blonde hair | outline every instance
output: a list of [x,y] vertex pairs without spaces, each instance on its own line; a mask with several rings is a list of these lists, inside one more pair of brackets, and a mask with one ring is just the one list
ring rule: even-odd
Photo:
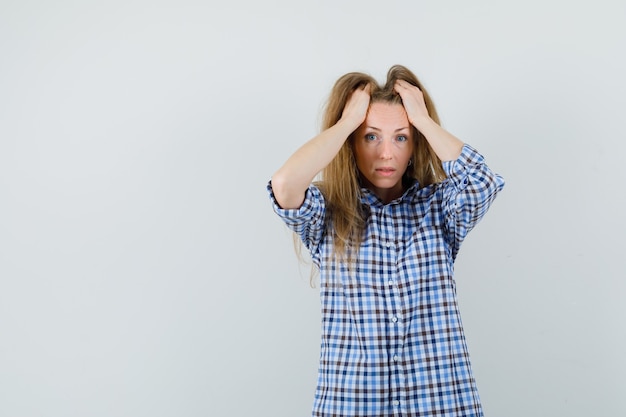
[[[345,142],[336,156],[322,171],[320,179],[316,184],[324,196],[329,219],[328,230],[333,235],[335,259],[352,261],[361,244],[368,214],[361,203],[361,186],[359,180],[359,172],[355,161],[353,149],[354,140],[353,133]],[[358,88],[370,84],[370,103],[379,102],[394,104],[403,104],[401,99],[394,89],[396,80],[403,80],[418,87],[422,92],[429,115],[436,123],[440,123],[433,101],[416,76],[404,66],[396,65],[388,70],[386,83],[381,87],[374,78],[366,74],[358,72],[347,73],[338,79],[331,91],[323,115],[322,130],[326,130],[337,123],[352,92]],[[411,126],[413,131],[414,149],[412,158],[413,162],[407,169],[404,176],[405,183],[418,182],[421,188],[442,181],[446,176],[441,162],[425,138],[415,127]]]

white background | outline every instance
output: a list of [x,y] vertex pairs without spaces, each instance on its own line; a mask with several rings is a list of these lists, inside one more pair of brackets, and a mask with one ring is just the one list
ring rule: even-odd
[[460,302],[474,369],[487,416],[626,416],[624,233],[624,114],[626,110],[626,3],[621,0],[431,1],[146,1],[66,1],[0,0],[0,417],[309,416],[315,383],[319,341],[318,290],[309,288],[309,266],[298,264],[289,232],[271,210],[265,189],[268,178],[295,149],[317,132],[322,106],[335,80],[348,71],[365,71],[382,81],[391,64],[404,64],[418,75],[434,98],[446,128],[481,151],[492,168],[506,178],[506,188],[462,247],[456,270]]

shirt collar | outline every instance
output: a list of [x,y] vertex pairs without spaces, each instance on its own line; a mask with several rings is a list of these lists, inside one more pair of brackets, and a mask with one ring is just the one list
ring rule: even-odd
[[[373,192],[369,188],[361,187],[361,203],[371,206],[383,206],[385,205],[379,197]],[[404,193],[399,197],[395,199],[388,203],[388,205],[392,205],[399,204],[405,200],[411,199],[413,195],[415,195],[419,189],[419,185],[417,181],[413,180],[413,183],[405,189]]]

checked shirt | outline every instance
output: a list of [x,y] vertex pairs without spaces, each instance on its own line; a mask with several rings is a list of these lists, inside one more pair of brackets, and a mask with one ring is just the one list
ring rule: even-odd
[[384,205],[370,190],[362,189],[362,202],[369,213],[364,238],[355,263],[351,266],[333,261],[333,238],[327,229],[329,221],[323,196],[315,184],[308,187],[304,204],[298,209],[282,209],[276,202],[269,183],[268,188],[275,211],[302,240],[320,271],[320,287],[322,328],[319,371],[312,416],[483,416],[482,409],[470,362],[459,312],[453,275],[454,261],[464,238],[483,216],[504,184],[503,179],[488,168],[480,154],[466,144],[458,160],[443,163],[447,176],[443,182],[422,188],[415,184],[396,200]]

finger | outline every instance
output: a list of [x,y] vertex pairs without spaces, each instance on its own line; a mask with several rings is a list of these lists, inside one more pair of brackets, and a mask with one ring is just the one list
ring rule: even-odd
[[394,86],[394,90],[399,94],[403,93],[405,92],[407,87],[406,87],[402,85],[397,81]]
[[405,80],[396,80],[396,86],[399,86],[406,89],[415,89],[419,90],[419,88],[415,85]]
[[404,80],[397,80],[395,86],[398,88],[406,90],[410,90],[414,86],[408,82]]

